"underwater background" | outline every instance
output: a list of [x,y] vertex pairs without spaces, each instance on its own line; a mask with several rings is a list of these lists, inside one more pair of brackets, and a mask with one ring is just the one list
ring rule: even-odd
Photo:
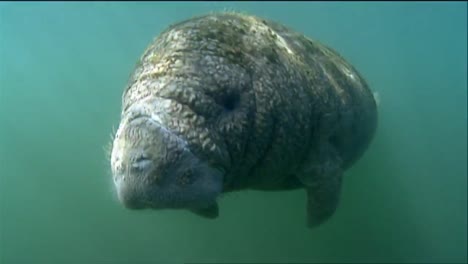
[[[17,3],[1,2],[0,7],[0,263],[101,263],[268,262],[366,262],[467,263],[467,3],[417,2],[412,3],[382,2],[369,3],[273,2],[147,2]],[[118,203],[113,187],[106,150],[112,133],[119,123],[122,91],[138,59],[153,38],[172,23],[209,12],[221,10],[241,11],[278,21],[335,49],[357,68],[380,98],[378,131],[367,152],[345,176],[341,203],[333,218],[317,229],[306,229],[305,191],[271,192],[247,191],[226,195],[220,199],[220,218],[207,220],[185,211],[129,211]]]

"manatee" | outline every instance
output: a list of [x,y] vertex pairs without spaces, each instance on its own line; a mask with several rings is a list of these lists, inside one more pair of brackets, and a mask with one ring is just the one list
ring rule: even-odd
[[333,49],[279,23],[252,15],[233,12],[214,12],[182,21],[169,27],[153,39],[137,63],[123,92],[120,123],[112,141],[110,162],[117,196],[125,209],[184,209],[211,220],[219,216],[218,202],[224,194],[246,190],[267,191],[306,190],[306,226],[313,229],[332,218],[339,204],[344,172],[359,160],[368,148],[377,129],[377,107],[373,92],[357,70]]

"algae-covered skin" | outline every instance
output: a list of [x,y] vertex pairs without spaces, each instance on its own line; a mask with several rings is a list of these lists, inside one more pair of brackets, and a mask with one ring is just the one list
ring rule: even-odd
[[222,12],[196,17],[171,26],[154,39],[139,61],[123,94],[121,121],[112,145],[111,164],[115,185],[119,199],[127,208],[186,209],[205,217],[214,218],[218,216],[217,198],[224,193],[248,189],[272,191],[303,189],[307,192],[307,223],[309,227],[318,226],[331,217],[339,204],[343,172],[354,164],[364,153],[373,138],[377,125],[377,109],[373,94],[361,75],[334,50],[280,24],[250,15],[228,12]]

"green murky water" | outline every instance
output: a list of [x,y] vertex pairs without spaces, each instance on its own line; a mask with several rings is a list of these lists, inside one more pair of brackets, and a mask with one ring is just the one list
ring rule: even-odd
[[[2,3],[0,8],[0,263],[126,263],[217,262],[467,262],[467,3],[246,3],[161,3]],[[110,138],[112,127],[118,124],[122,90],[136,61],[152,38],[171,23],[196,15],[225,8],[247,12],[279,21],[335,48],[363,74],[372,88],[381,95],[379,130],[368,152],[346,175],[340,208],[330,222],[315,230],[305,229],[305,193],[301,191],[274,193],[248,191],[223,197],[220,202],[220,218],[213,221],[203,219],[189,213],[176,211],[138,212],[126,210],[116,201],[104,149]]]

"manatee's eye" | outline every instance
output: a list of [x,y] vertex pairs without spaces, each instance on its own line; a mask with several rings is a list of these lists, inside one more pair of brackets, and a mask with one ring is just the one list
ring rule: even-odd
[[221,103],[225,110],[230,111],[234,110],[239,104],[240,98],[239,94],[235,93],[231,94],[229,94],[225,96],[221,99]]
[[193,176],[194,172],[191,168],[186,170],[178,177],[177,181],[179,185],[187,185],[192,183],[193,181]]

